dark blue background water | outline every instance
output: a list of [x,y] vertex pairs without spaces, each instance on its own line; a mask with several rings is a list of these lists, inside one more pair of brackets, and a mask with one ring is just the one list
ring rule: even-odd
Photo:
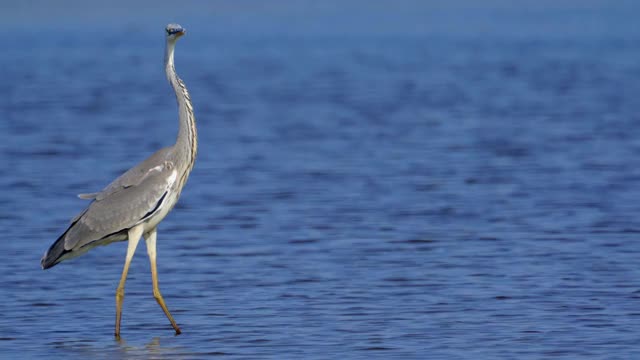
[[[169,3],[91,8],[73,0],[54,8],[38,2],[2,5],[7,16],[0,67],[0,227],[2,231],[0,271],[0,358],[143,358],[192,359],[221,355],[232,358],[313,359],[380,358],[631,358],[640,357],[640,255],[638,215],[640,211],[640,31],[637,24],[638,9],[632,2],[602,5],[597,2],[547,2],[523,7],[492,0],[483,5],[461,1],[442,5],[412,1],[367,3],[354,0],[345,3],[279,2],[195,2],[174,11]],[[123,342],[113,340],[115,291],[127,246],[122,242],[98,249],[43,273],[38,259],[86,203],[74,195],[97,190],[160,147],[173,143],[177,128],[175,101],[162,71],[163,27],[173,20],[186,26],[189,34],[178,43],[176,67],[192,93],[200,134],[200,156],[177,208],[159,227],[158,249],[161,290],[184,333],[176,338],[152,296],[149,268],[143,244],[139,247],[127,283],[123,319]]]

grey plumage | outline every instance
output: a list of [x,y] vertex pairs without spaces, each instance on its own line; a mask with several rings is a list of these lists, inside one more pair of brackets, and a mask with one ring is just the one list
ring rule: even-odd
[[197,152],[197,133],[191,100],[185,85],[175,72],[174,61],[174,51],[176,40],[186,32],[179,24],[169,24],[166,29],[167,39],[165,58],[165,69],[168,80],[175,92],[178,105],[179,123],[178,136],[175,145],[161,149],[136,166],[127,171],[99,192],[77,195],[82,199],[92,200],[89,206],[75,217],[66,231],[55,241],[44,255],[41,261],[43,269],[49,268],[63,261],[80,255],[98,245],[104,245],[117,241],[129,241],[125,266],[116,297],[116,336],[119,336],[120,316],[125,281],[130,261],[141,236],[145,238],[151,263],[154,294],[177,333],[181,333],[165,305],[158,288],[155,261],[156,226],[175,205],[193,166]]
[[[62,261],[81,255],[92,248],[99,245],[106,245],[112,242],[127,240],[126,231],[147,218],[145,216],[157,206],[164,194],[171,190],[175,177],[170,184],[170,175],[173,170],[173,163],[171,156],[172,148],[163,148],[155,153],[145,160],[116,179],[101,191],[90,195],[93,200],[89,207],[81,212],[72,222],[68,230],[50,247],[58,251],[48,251],[42,259],[42,268],[47,269]],[[82,194],[86,200],[86,194]],[[63,247],[59,243],[64,242]]]

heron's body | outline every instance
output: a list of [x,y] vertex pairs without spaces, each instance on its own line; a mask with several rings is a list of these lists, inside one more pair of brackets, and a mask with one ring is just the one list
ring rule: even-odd
[[80,198],[92,200],[89,206],[73,219],[69,227],[48,250],[43,257],[41,264],[44,269],[50,268],[60,262],[80,255],[96,246],[128,240],[129,244],[122,278],[117,293],[117,305],[116,336],[119,336],[121,306],[124,295],[124,285],[130,261],[141,236],[145,238],[151,263],[154,289],[154,295],[169,318],[176,332],[180,331],[167,309],[158,289],[155,256],[156,227],[176,204],[193,166],[197,151],[197,134],[192,105],[187,89],[175,72],[173,57],[176,39],[185,33],[179,25],[171,24],[167,27],[167,48],[165,58],[165,68],[168,79],[176,94],[179,112],[179,129],[177,141],[174,145],[161,149],[136,166],[124,173],[100,192],[88,194],[79,194]]

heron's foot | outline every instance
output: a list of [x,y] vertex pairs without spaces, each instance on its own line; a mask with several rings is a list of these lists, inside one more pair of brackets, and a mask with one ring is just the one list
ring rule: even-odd
[[174,327],[175,333],[176,336],[181,334],[181,330],[177,325]]

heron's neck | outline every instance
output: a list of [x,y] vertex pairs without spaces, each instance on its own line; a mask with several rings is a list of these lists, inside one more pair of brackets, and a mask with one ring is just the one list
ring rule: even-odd
[[188,164],[189,171],[193,165],[197,151],[197,133],[194,114],[190,96],[186,87],[182,80],[177,76],[174,65],[174,54],[175,42],[171,43],[167,43],[165,58],[165,69],[167,78],[175,93],[178,105],[179,119],[179,131],[175,146],[176,154],[182,158],[180,163]]

